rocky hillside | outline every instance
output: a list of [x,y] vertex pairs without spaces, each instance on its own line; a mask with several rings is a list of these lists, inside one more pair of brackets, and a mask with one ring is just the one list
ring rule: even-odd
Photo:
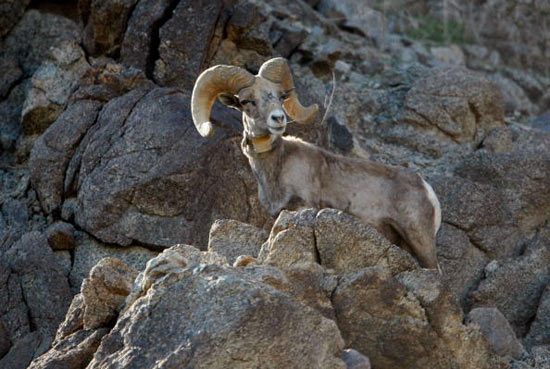
[[[439,369],[550,369],[550,14],[549,1],[269,0],[20,0],[0,3],[0,308],[0,369],[245,368]],[[270,218],[258,201],[256,182],[240,149],[240,114],[216,104],[212,113],[217,134],[208,140],[198,136],[190,117],[190,95],[196,77],[204,68],[221,63],[241,66],[255,73],[265,60],[281,55],[290,61],[301,100],[323,107],[314,126],[289,128],[290,133],[338,153],[406,167],[423,175],[432,185],[442,204],[442,224],[436,246],[443,274],[420,268],[414,258],[356,219],[335,209],[307,209]]]

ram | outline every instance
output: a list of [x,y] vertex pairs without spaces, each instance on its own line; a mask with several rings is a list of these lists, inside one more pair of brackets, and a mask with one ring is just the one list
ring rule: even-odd
[[311,123],[317,114],[318,105],[302,106],[297,97],[290,68],[286,60],[282,58],[274,58],[264,63],[256,76],[239,67],[223,65],[214,66],[206,70],[198,77],[193,90],[191,106],[194,123],[199,133],[206,138],[214,133],[210,117],[211,108],[217,98],[224,104],[241,111],[244,129],[241,147],[249,162],[258,183],[259,200],[270,214],[275,217],[282,209],[298,203],[305,206],[320,208],[329,207],[342,210],[373,226],[392,242],[406,249],[417,257],[423,268],[439,268],[435,247],[435,237],[440,225],[440,204],[431,186],[418,175],[403,168],[392,167],[368,160],[351,158],[337,155],[294,137],[283,136],[287,124],[294,121],[303,124]]

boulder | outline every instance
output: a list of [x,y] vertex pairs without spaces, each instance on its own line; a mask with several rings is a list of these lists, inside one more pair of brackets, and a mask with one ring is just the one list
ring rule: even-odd
[[53,250],[70,250],[74,249],[75,245],[75,241],[74,234],[75,230],[72,224],[60,221],[58,221],[49,226],[45,233],[48,240],[48,243]]
[[361,222],[356,218],[341,211],[333,209],[323,209],[316,216],[314,226],[315,245],[318,253],[321,265],[326,268],[332,269],[337,273],[350,273],[371,266],[387,266],[393,274],[416,268],[418,264],[410,254],[402,249],[392,244],[372,227]]
[[23,132],[28,135],[43,133],[49,125],[56,120],[66,103],[72,90],[84,74],[90,67],[82,50],[76,41],[63,41],[50,48],[48,57],[34,73],[31,79],[31,87],[23,105],[22,118]]
[[414,368],[419,358],[430,356],[430,352],[437,346],[437,335],[431,328],[425,312],[416,298],[407,292],[407,289],[391,276],[390,272],[386,267],[379,266],[367,268],[347,275],[340,281],[332,299],[338,325],[342,333],[347,345],[367,355],[375,368]]
[[128,19],[138,0],[119,0],[115,1],[103,0],[79,0],[79,10],[84,27],[83,36],[83,44],[88,54],[95,56],[104,54],[113,56],[120,52],[120,48],[126,29]]
[[107,326],[115,319],[123,306],[126,297],[130,292],[138,272],[135,268],[130,267],[120,260],[115,258],[104,258],[90,270],[89,277],[84,280],[81,287],[81,292],[84,306],[83,317],[83,325],[84,329],[95,329]]
[[191,267],[169,275],[153,284],[145,297],[138,299],[119,319],[116,326],[103,340],[88,368],[133,368],[150,367],[161,361],[170,366],[185,367],[219,368],[224,367],[241,368],[269,366],[275,363],[286,368],[346,368],[345,364],[339,357],[343,343],[335,323],[265,284],[249,278],[237,271],[214,265]]
[[263,242],[269,237],[266,231],[257,227],[244,223],[233,220],[225,219],[223,220],[217,220],[213,223],[209,234],[208,251],[216,252],[221,255],[225,256],[230,264],[234,263],[238,256],[247,255],[254,257],[258,257]]
[[515,359],[519,359],[524,350],[522,345],[516,337],[512,328],[502,313],[497,308],[475,308],[468,313],[466,320],[468,324],[476,324],[480,326],[483,333],[487,338],[492,349],[495,353],[501,356],[507,356]]
[[338,325],[348,346],[368,356],[374,368],[446,368],[455,367],[476,369],[483,368],[504,368],[504,362],[492,354],[487,344],[479,331],[463,325],[462,311],[452,296],[443,285],[437,272],[423,269],[417,269],[400,273],[394,276],[388,268],[383,266],[373,266],[342,276],[332,298]]
[[[239,149],[240,129],[239,118],[228,109],[214,109],[213,118],[215,122],[224,122],[217,135],[207,140],[199,136],[191,122],[188,91],[155,88],[138,70],[110,64],[88,72],[72,96],[65,111],[35,145],[30,161],[31,181],[38,193],[43,207],[48,213],[61,211],[63,218],[74,223],[102,241],[127,247],[136,241],[145,245],[168,246],[179,243],[192,243],[206,247],[209,227],[215,219],[231,217],[262,227],[268,218],[256,197],[257,187],[246,160]],[[83,115],[86,119],[75,119]]]
[[[532,237],[534,231],[545,223],[549,218],[547,209],[550,204],[550,198],[545,190],[550,184],[550,156],[544,149],[544,135],[539,134],[541,142],[533,146],[541,148],[535,156],[525,143],[518,140],[514,142],[518,151],[493,153],[486,150],[480,150],[468,155],[452,169],[452,175],[446,174],[431,177],[431,182],[441,204],[443,221],[467,233],[470,242],[490,259],[502,260],[520,254],[526,241]],[[521,139],[535,143],[535,139],[525,137]]]
[[497,88],[488,80],[480,75],[462,68],[452,67],[443,67],[430,70],[426,76],[417,80],[407,93],[402,111],[402,122],[434,131],[439,134],[440,139],[462,144],[469,143],[474,146],[479,143],[489,129],[503,125],[504,114],[502,98]]

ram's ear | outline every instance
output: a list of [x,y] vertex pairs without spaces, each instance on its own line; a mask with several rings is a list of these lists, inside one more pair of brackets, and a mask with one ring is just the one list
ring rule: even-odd
[[231,93],[220,93],[222,94],[218,95],[218,100],[223,104],[229,107],[242,111],[242,106],[239,101],[237,97]]

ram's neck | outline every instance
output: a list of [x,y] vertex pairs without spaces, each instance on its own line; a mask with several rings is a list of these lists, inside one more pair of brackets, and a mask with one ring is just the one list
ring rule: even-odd
[[285,189],[281,186],[280,177],[284,159],[284,139],[279,136],[271,140],[270,146],[270,150],[262,151],[266,148],[267,142],[256,142],[255,146],[251,139],[245,133],[241,145],[243,152],[247,157],[258,184],[258,193],[260,201],[271,215],[276,215],[285,204],[286,206],[287,197]]

